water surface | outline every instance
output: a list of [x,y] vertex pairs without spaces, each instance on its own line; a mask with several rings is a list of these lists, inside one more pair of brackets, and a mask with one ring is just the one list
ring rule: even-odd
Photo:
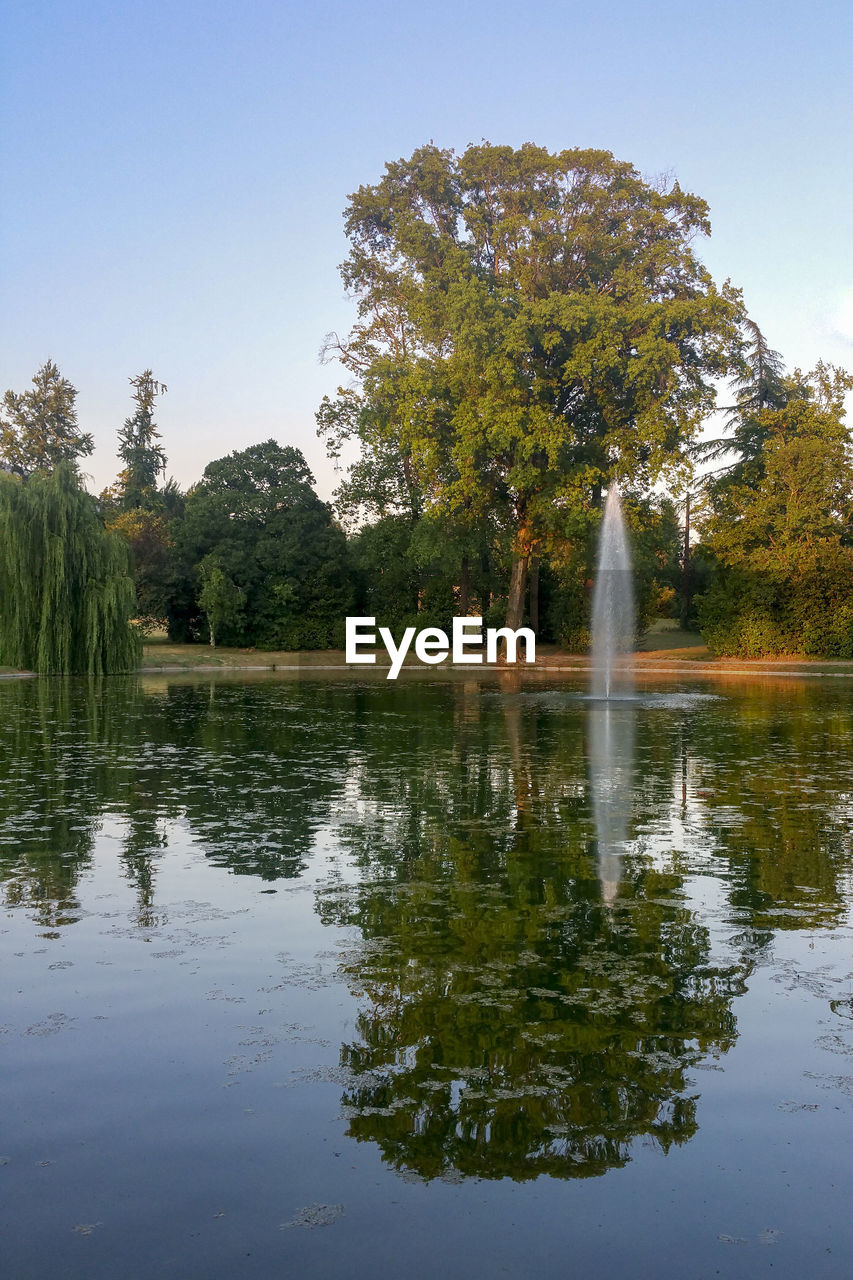
[[633,698],[605,704],[557,678],[436,679],[405,675],[395,684],[379,679],[115,679],[96,685],[46,680],[0,683],[0,1070],[0,1226],[5,1275],[18,1278],[347,1276],[596,1276],[619,1268],[633,1277],[844,1276],[853,1243],[849,1206],[853,1049],[853,684],[782,681],[642,685]]

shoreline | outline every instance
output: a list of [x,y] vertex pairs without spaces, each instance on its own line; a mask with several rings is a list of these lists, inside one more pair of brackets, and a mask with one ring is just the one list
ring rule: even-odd
[[[196,671],[207,674],[231,671],[278,672],[350,672],[366,677],[387,672],[390,666],[385,650],[375,649],[377,661],[372,665],[347,663],[343,650],[285,651],[263,651],[240,649],[217,649],[215,659],[197,652],[201,646],[155,645],[148,646],[139,674],[158,674]],[[698,645],[687,649],[660,649],[635,653],[633,666],[635,676],[675,675],[687,677],[749,675],[853,677],[853,660],[790,657],[747,659],[709,656],[704,646]],[[553,646],[544,646],[538,651],[535,663],[454,664],[449,660],[433,666],[413,660],[405,661],[401,671],[439,677],[443,671],[478,676],[488,673],[528,676],[552,673],[589,674],[594,668],[589,655],[568,653]],[[156,662],[162,650],[165,661]]]
[[[376,650],[376,664],[347,664],[343,650],[296,651],[216,650],[216,657],[199,651],[203,646],[154,644],[144,653],[142,666],[123,675],[227,675],[231,673],[300,674],[346,672],[365,678],[385,676],[390,667],[385,650]],[[670,677],[711,678],[719,676],[805,678],[853,678],[853,660],[786,657],[753,659],[711,658],[702,645],[688,650],[637,652],[632,669],[636,678]],[[436,678],[448,673],[476,678],[488,675],[531,677],[553,674],[588,675],[594,668],[589,655],[565,653],[548,646],[539,651],[535,663],[453,664],[451,660],[430,666],[414,660],[404,662],[400,673]],[[0,669],[0,681],[38,678],[34,671]],[[157,663],[161,650],[165,660]]]

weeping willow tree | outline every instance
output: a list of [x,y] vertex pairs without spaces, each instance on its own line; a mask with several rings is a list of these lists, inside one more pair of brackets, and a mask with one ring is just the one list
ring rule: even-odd
[[139,662],[139,637],[130,621],[135,611],[135,594],[129,550],[120,536],[105,530],[92,497],[81,488],[73,464],[61,463],[52,473],[37,472],[24,482],[10,475],[0,475],[0,663],[39,672],[99,675],[133,669]]

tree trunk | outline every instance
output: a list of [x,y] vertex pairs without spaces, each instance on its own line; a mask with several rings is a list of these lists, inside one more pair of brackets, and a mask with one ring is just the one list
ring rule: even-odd
[[481,610],[481,615],[484,619],[487,615],[492,603],[492,594],[490,585],[491,573],[491,569],[490,558],[486,552],[482,552],[480,558],[480,568],[482,579]]
[[468,616],[470,599],[470,580],[469,561],[467,555],[463,555],[461,563],[459,595],[458,607],[460,616],[464,617]]
[[529,566],[529,612],[530,626],[534,633],[538,635],[539,625],[539,560],[537,556],[531,556]]
[[687,628],[691,601],[690,527],[690,496],[688,492],[686,501],[683,558],[682,604],[681,611],[681,626]]
[[529,553],[524,555],[517,555],[513,557],[507,609],[506,625],[516,631],[522,624],[527,583],[529,558]]

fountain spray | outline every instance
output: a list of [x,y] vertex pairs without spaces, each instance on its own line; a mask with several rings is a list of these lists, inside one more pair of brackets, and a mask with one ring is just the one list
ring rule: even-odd
[[593,690],[596,695],[609,699],[616,693],[630,693],[632,689],[632,658],[635,642],[635,610],[631,554],[618,485],[614,482],[609,489],[601,528],[597,569],[593,595],[592,628]]

